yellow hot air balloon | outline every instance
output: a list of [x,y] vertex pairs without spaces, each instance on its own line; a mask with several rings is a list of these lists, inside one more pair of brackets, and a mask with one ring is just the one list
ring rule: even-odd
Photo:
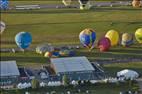
[[111,42],[111,46],[116,46],[118,44],[119,40],[119,33],[117,31],[113,30],[109,30],[106,34],[105,37],[109,38]]
[[135,34],[136,40],[140,43],[142,43],[142,28],[140,28],[136,30]]

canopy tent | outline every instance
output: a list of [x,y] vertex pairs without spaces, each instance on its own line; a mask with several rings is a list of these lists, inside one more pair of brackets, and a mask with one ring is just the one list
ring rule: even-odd
[[139,77],[139,74],[135,71],[127,69],[125,69],[119,72],[117,72],[117,77],[121,77],[120,78],[122,77],[126,79],[130,79],[133,80]]

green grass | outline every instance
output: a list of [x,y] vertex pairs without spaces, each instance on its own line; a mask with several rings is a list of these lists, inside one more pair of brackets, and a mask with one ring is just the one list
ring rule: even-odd
[[125,69],[131,69],[137,71],[142,77],[142,62],[137,62],[125,63],[126,62],[123,63],[119,64],[121,63],[111,64],[104,65],[104,70],[109,73],[107,74],[111,76],[116,76],[116,74],[117,72],[122,70]]
[[[140,27],[142,27],[141,9],[139,8],[135,8],[123,6],[121,7],[113,7],[115,8],[103,7],[99,8],[97,7],[94,9],[86,11],[82,11],[77,9],[53,9],[31,10],[24,10],[19,11],[13,10],[2,12],[1,17],[1,19],[5,22],[6,22],[7,27],[5,31],[1,36],[1,48],[8,48],[17,47],[15,43],[15,42],[14,38],[17,33],[21,31],[27,31],[31,33],[33,38],[33,41],[31,46],[29,47],[35,47],[39,44],[44,43],[51,43],[54,45],[76,44],[80,44],[78,37],[79,34],[83,29],[88,28],[92,28],[96,31],[97,37],[96,43],[97,45],[97,40],[101,37],[105,35],[105,34],[108,30],[113,29],[117,30],[121,34],[125,32],[131,33],[134,34],[135,30]],[[139,43],[138,45],[135,39],[135,43],[132,47],[128,48],[124,48],[119,46],[111,48],[109,52],[101,53],[97,50],[99,49],[94,49],[91,53],[86,49],[81,49],[77,51],[77,56],[83,55],[88,57],[90,61],[101,60],[107,60],[116,58],[123,58],[121,59],[128,58],[141,58],[142,54],[142,50],[141,49],[142,47]],[[2,53],[2,58],[6,59],[10,57],[10,59],[16,56],[18,57],[21,53],[16,54]],[[33,61],[29,60],[28,62],[35,63],[36,60],[32,59],[32,57],[31,57],[33,53],[27,53],[28,55]],[[38,56],[39,58],[43,57],[35,54],[34,55],[34,56]],[[38,62],[45,62],[45,60],[41,59],[42,60]],[[19,60],[18,60],[18,62],[24,62]],[[9,56],[12,55],[12,57]]]
[[[21,31],[27,31],[31,33],[33,38],[33,41],[31,46],[29,47],[35,47],[39,44],[44,43],[51,43],[55,45],[74,44],[80,44],[78,37],[78,36],[80,32],[81,31],[86,28],[92,28],[96,31],[97,35],[97,40],[101,37],[104,36],[107,31],[111,29],[116,29],[120,34],[126,32],[135,34],[134,33],[137,28],[142,27],[142,20],[141,15],[142,17],[141,9],[139,8],[125,7],[113,7],[115,8],[103,7],[99,8],[95,7],[97,8],[87,11],[83,11],[76,9],[46,9],[38,10],[16,11],[12,11],[12,10],[4,12],[1,14],[1,18],[5,23],[6,21],[7,28],[3,34],[1,36],[1,48],[10,48],[17,47],[15,43],[14,38],[17,33]],[[142,45],[138,44],[135,40],[135,43],[132,47],[128,48],[124,48],[119,46],[115,47],[112,47],[109,52],[100,53],[98,49],[95,48],[92,52],[90,52],[85,48],[77,50],[76,49],[77,56],[87,56],[87,58],[91,61],[108,61],[112,59],[117,59],[142,58]],[[34,52],[29,52],[21,53],[23,52],[19,52],[17,53],[1,53],[1,60],[16,60],[18,65],[21,66],[34,67],[40,67],[40,65],[45,64],[49,64],[49,59],[43,57],[43,55],[39,55]],[[140,73],[142,73],[142,62],[126,63],[124,61],[124,64],[112,64],[104,65],[104,69],[109,75],[114,76],[116,75],[116,72],[126,68],[130,69],[134,69]],[[118,94],[120,90],[124,90],[128,89],[128,86],[126,85],[120,87],[114,86],[112,91],[112,86],[104,85],[103,86],[99,85],[101,86],[89,87],[88,87],[93,93],[98,94],[106,94],[107,91],[108,93],[109,94]],[[9,94],[15,94],[15,91],[13,91]],[[44,91],[42,89],[38,91]],[[61,90],[63,89],[59,89],[59,93]],[[35,91],[33,91],[33,94],[35,94]],[[27,3],[28,2],[24,1],[23,2]],[[20,3],[21,1],[19,2],[14,3]],[[35,2],[38,3],[38,1]],[[97,45],[97,41],[96,42]]]
[[[6,13],[2,13],[1,17],[3,21],[7,22],[7,28],[6,30],[1,37],[2,47],[16,47],[15,43],[14,42],[14,38],[17,33],[21,31],[27,31],[31,33],[33,37],[33,45],[30,46],[34,46],[39,43],[48,42],[55,44],[67,44],[65,43],[79,44],[79,41],[78,36],[80,32],[81,31],[85,28],[89,28],[88,27],[92,28],[96,31],[97,35],[97,40],[104,35],[107,31],[111,29],[115,29],[119,31],[121,33],[125,32],[134,33],[136,29],[142,26],[142,20],[141,16],[140,9],[127,8],[121,9],[123,8],[113,8],[115,9],[107,8],[96,8],[96,9],[88,11],[81,11],[77,9],[62,9],[56,10],[58,9],[53,10],[49,10],[27,11],[20,11],[12,12],[10,11]],[[60,37],[63,36],[65,37]]]

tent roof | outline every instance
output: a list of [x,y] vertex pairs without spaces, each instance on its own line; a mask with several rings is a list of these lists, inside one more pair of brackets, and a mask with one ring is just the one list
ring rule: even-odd
[[7,76],[16,76],[20,75],[16,62],[17,61],[0,61],[0,77]]
[[59,58],[53,58],[52,57],[51,62],[54,66],[56,73],[63,72],[68,72],[83,71],[91,71],[96,70],[94,68],[88,60],[87,58],[83,56],[84,57],[73,57]]

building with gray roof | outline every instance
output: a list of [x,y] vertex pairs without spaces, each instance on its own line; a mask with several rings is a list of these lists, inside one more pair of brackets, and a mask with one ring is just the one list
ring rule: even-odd
[[0,82],[0,86],[10,85],[16,81],[17,81],[18,78],[20,74],[17,66],[16,61],[0,61],[0,80],[1,78]]
[[86,57],[82,56],[83,57],[73,57],[57,58],[52,58],[51,61],[51,66],[54,70],[56,74],[59,78],[61,80],[63,75],[67,75],[68,76],[70,80],[91,80],[98,79],[97,73],[95,73],[96,68],[93,67],[93,66]]

